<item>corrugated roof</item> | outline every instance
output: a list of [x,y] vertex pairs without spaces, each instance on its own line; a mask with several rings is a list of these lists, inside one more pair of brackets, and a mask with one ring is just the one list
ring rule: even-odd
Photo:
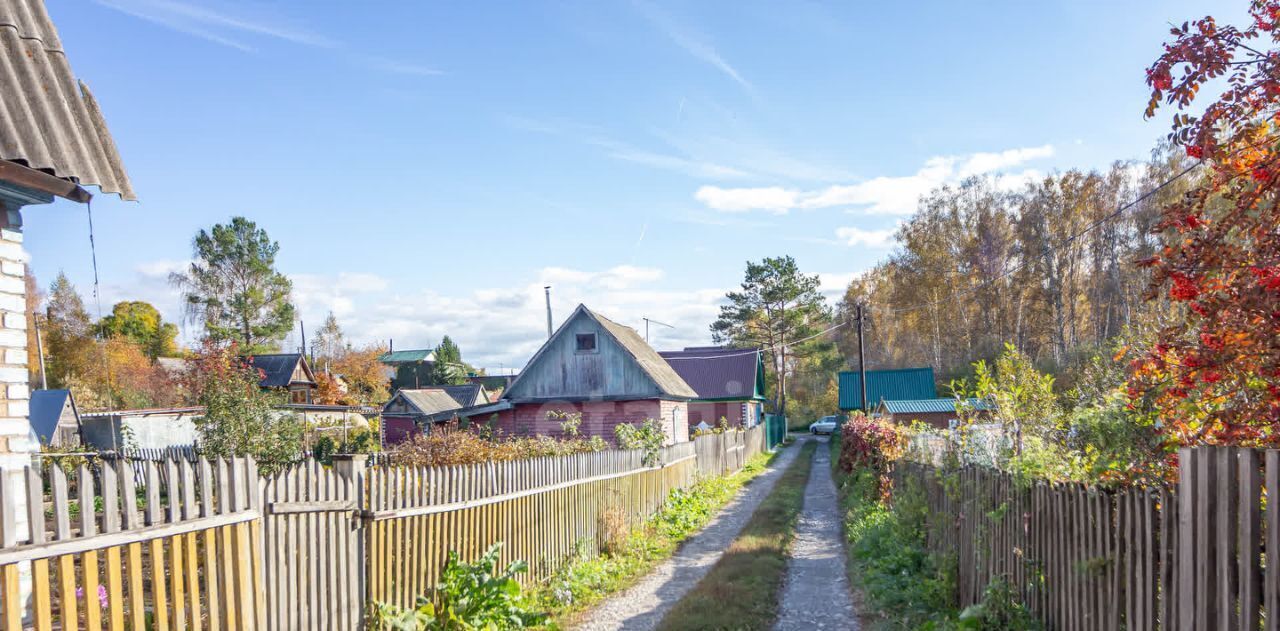
[[[956,400],[952,398],[937,398],[933,399],[909,400],[883,400],[883,407],[891,414],[917,414],[940,413],[952,413],[956,411]],[[992,408],[987,401],[977,398],[968,400],[969,404],[976,410],[988,410]]]
[[[410,404],[418,409],[421,414],[431,414],[459,409],[463,406],[456,400],[441,388],[427,388],[423,389],[400,389],[396,395],[402,397]],[[390,400],[387,405],[391,404]]]
[[76,80],[43,0],[0,0],[0,159],[8,160],[86,185],[96,185],[102,192],[119,194],[122,199],[135,200],[136,196],[100,110],[87,86]]
[[[264,354],[248,357],[253,367],[263,371],[263,376],[259,383],[260,387],[286,387],[293,382],[293,375],[300,362],[306,362],[300,353],[289,353],[287,354]],[[313,379],[308,375],[308,383],[314,383]]]
[[430,349],[420,349],[418,350],[404,350],[385,353],[379,357],[379,361],[383,363],[390,364],[420,362],[434,361],[434,350]]
[[694,347],[679,351],[664,351],[658,352],[683,380],[697,392],[699,399],[750,399],[764,396],[758,389],[758,384],[762,376],[759,371],[761,356],[758,350],[738,348],[706,347]]
[[57,429],[62,412],[71,399],[71,391],[64,389],[35,390],[30,393],[29,408],[29,422],[42,444],[50,444]]
[[[881,401],[894,400],[912,400],[935,399],[937,395],[932,367],[888,370],[867,370],[867,396],[873,407]],[[845,371],[838,374],[839,392],[838,397],[840,410],[861,409],[861,382],[858,371]]]
[[685,398],[698,398],[698,393],[686,383],[670,364],[641,337],[636,330],[612,321],[581,305],[578,307],[597,320],[601,325],[637,362],[663,393],[669,396]]

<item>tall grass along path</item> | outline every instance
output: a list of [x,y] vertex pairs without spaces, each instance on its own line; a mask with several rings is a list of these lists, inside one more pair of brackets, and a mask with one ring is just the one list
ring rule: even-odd
[[754,512],[801,450],[794,446],[783,450],[768,466],[769,470],[754,479],[700,532],[687,539],[673,557],[659,565],[634,586],[606,600],[584,617],[584,622],[574,628],[593,631],[651,631],[673,606],[700,581],[739,534]]

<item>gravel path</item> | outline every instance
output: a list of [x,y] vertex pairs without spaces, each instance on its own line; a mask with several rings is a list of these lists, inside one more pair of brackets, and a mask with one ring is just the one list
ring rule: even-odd
[[811,629],[827,628],[857,631],[858,625],[846,572],[846,561],[838,500],[831,472],[829,450],[820,444],[814,455],[809,479],[805,491],[804,504],[793,543],[780,605],[780,616],[775,626],[776,630]]
[[756,477],[701,531],[688,538],[670,559],[659,565],[634,586],[606,600],[583,616],[583,621],[576,629],[595,631],[647,631],[654,629],[671,607],[708,572],[746,524],[760,503],[768,494],[787,467],[799,454],[802,443],[798,442],[782,451],[765,472]]

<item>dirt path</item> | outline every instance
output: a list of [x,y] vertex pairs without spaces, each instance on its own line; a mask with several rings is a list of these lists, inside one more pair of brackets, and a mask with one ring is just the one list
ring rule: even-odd
[[[709,571],[749,520],[759,504],[769,493],[782,473],[801,451],[801,444],[794,444],[781,452],[764,472],[753,480],[702,530],[685,541],[672,558],[661,564],[632,587],[606,600],[585,615],[576,629],[595,631],[648,631],[655,628],[670,608]],[[825,448],[817,451],[825,454]]]
[[780,630],[829,628],[856,631],[858,624],[846,572],[846,561],[838,500],[832,475],[828,449],[820,444],[812,461],[812,468],[805,492],[804,507],[800,517],[784,584],[779,617],[774,629]]

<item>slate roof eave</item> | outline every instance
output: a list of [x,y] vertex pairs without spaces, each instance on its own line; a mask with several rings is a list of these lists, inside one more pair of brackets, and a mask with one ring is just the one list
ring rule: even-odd
[[103,193],[116,194],[125,200],[137,200],[121,158],[98,105],[87,85],[75,77],[54,25],[42,0],[0,0],[0,86],[16,86],[0,90],[0,158],[83,185],[97,186]]

